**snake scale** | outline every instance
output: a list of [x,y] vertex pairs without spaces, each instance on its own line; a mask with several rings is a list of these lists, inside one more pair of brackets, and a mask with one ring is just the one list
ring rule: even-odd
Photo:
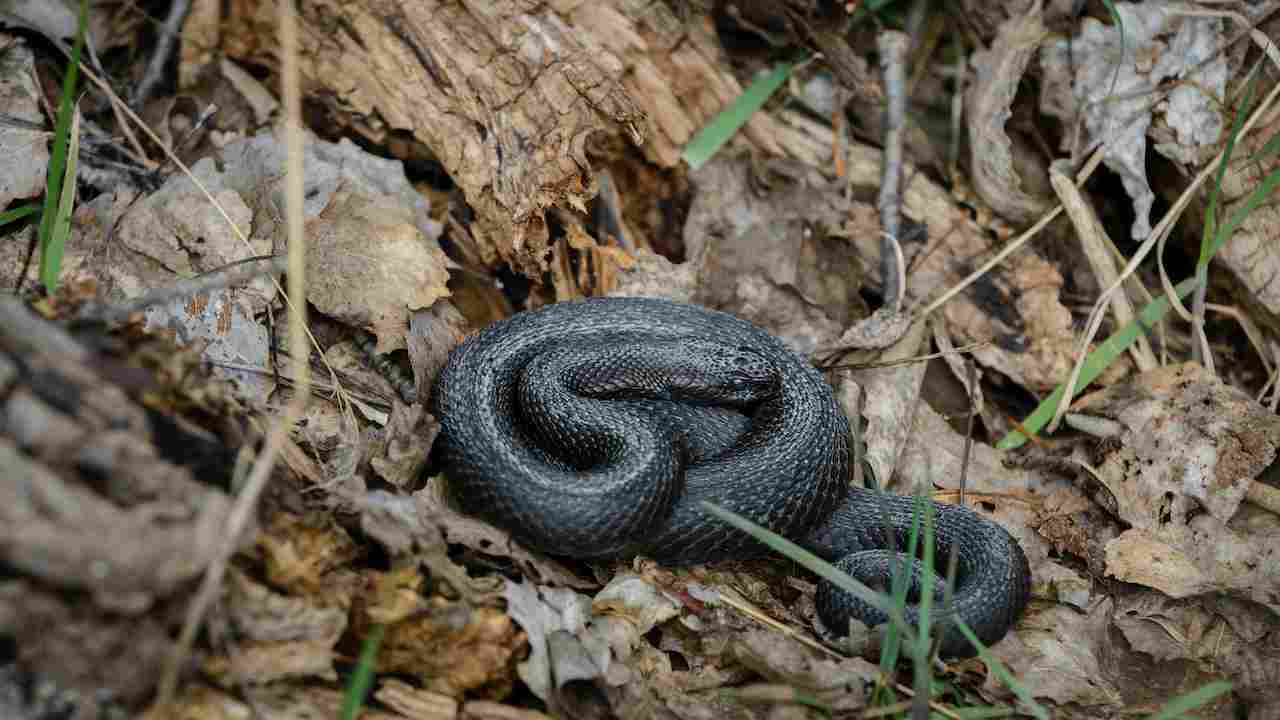
[[[455,347],[434,386],[430,408],[442,426],[434,450],[462,509],[509,531],[518,541],[543,552],[585,559],[649,557],[673,566],[759,557],[767,548],[707,514],[699,502],[710,501],[795,541],[872,587],[885,587],[911,529],[914,499],[849,486],[850,431],[846,416],[820,373],[765,330],[731,315],[697,306],[656,299],[610,297],[558,303],[492,324]],[[953,544],[957,550],[957,577],[951,609],[988,645],[1002,638],[1029,600],[1030,574],[1025,554],[1005,529],[964,507],[934,502],[935,548],[942,568]],[[824,581],[817,592],[817,611],[827,628],[842,634],[853,617],[872,627],[887,621],[879,611]],[[941,651],[946,656],[972,656],[973,648],[954,628],[944,635]],[[917,617],[914,588],[905,618],[914,625]],[[918,584],[924,564],[914,559],[913,576]],[[942,606],[941,582],[937,582],[936,609]],[[896,547],[888,547],[887,518]]]

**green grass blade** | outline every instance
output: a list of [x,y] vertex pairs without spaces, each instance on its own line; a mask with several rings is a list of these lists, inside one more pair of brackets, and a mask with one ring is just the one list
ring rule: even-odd
[[922,517],[923,536],[922,553],[923,572],[917,607],[917,640],[912,648],[913,670],[913,717],[928,716],[928,701],[932,698],[932,686],[931,666],[929,662],[932,640],[929,631],[933,620],[932,615],[933,592],[936,575],[934,571],[934,531],[933,504],[921,493],[916,493],[914,500],[913,514]]
[[1251,105],[1257,79],[1261,74],[1255,70],[1246,88],[1233,120],[1232,131],[1228,136],[1222,158],[1216,171],[1206,207],[1205,222],[1200,255],[1197,262],[1196,275],[1203,277],[1207,269],[1207,265],[1221,243],[1222,232],[1215,232],[1217,224],[1216,220],[1217,208],[1223,179],[1246,116]]
[[0,212],[0,227],[40,211],[40,205],[33,203],[29,204],[10,209],[6,211]]
[[[1087,357],[1081,372],[1077,387],[1085,388],[1129,346],[1139,335],[1155,325],[1170,310],[1170,303],[1166,295],[1162,295],[1145,306],[1136,318],[1104,341]],[[1053,416],[1065,389],[1065,382],[1048,395],[1023,422],[1023,426],[1032,433],[1037,432],[1046,425]],[[995,447],[1002,450],[1009,450],[1022,446],[1028,439],[1020,432],[1015,429],[1002,438]],[[1180,283],[1174,288],[1180,298],[1187,297],[1196,285],[1195,277]]]
[[1275,168],[1251,192],[1244,202],[1239,206],[1228,221],[1217,234],[1210,255],[1216,254],[1239,226],[1274,190],[1280,182],[1280,168]]
[[73,113],[73,117],[69,131],[69,144],[61,195],[51,234],[47,243],[42,247],[41,266],[41,280],[50,291],[56,288],[66,243],[70,235],[71,220],[76,194],[76,185],[75,181],[78,163],[80,123],[81,116],[77,108]]
[[696,170],[704,164],[731,138],[786,80],[793,67],[793,63],[783,62],[776,64],[772,71],[757,78],[749,87],[696,134],[687,144],[683,153],[683,158],[692,170]]
[[344,696],[340,716],[341,720],[356,720],[373,681],[375,660],[387,627],[380,623],[373,625],[362,646],[361,652]]
[[850,577],[817,556],[775,533],[733,513],[708,502],[700,502],[704,510],[726,523],[749,534],[755,539],[814,572],[844,590],[875,607],[889,617],[891,623],[898,625],[909,644],[915,642],[915,635],[907,625],[901,613],[892,604],[890,599],[874,591],[855,579]]
[[[902,561],[900,570],[893,573],[891,584],[891,599],[895,608],[905,617],[906,604],[912,560],[916,555],[920,540],[920,525],[922,521],[922,514],[918,505],[913,508],[912,526],[908,537],[907,548],[900,555]],[[890,623],[885,633],[881,649],[880,662],[880,670],[886,677],[891,675],[901,656],[902,637],[895,624]],[[886,533],[891,531],[887,510],[883,510]]]
[[1170,720],[1201,706],[1206,704],[1218,696],[1231,690],[1232,684],[1225,681],[1215,681],[1176,698],[1165,705],[1155,714],[1151,716],[1149,720]]
[[40,276],[48,291],[52,292],[56,287],[58,267],[48,266],[48,248],[52,238],[60,202],[65,169],[69,127],[72,119],[76,83],[78,76],[79,63],[87,30],[88,0],[81,0],[79,12],[77,32],[68,67],[64,75],[61,97],[55,127],[53,147],[47,172],[47,184],[39,233],[39,241],[41,249],[41,263]]

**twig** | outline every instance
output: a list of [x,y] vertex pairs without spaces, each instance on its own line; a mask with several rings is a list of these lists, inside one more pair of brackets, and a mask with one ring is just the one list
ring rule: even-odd
[[1261,330],[1246,313],[1242,312],[1238,307],[1210,303],[1206,303],[1206,309],[1232,318],[1240,325],[1250,343],[1258,354],[1267,374],[1272,375],[1272,364],[1265,350],[1264,336]]
[[975,418],[979,411],[976,402],[974,389],[977,381],[976,365],[970,356],[965,362],[967,373],[967,384],[969,388],[970,410],[966,430],[959,484],[959,503],[964,506],[968,470],[971,456]]
[[309,336],[306,332],[305,279],[305,241],[303,221],[303,153],[301,123],[301,97],[298,64],[298,43],[295,10],[290,0],[282,0],[278,5],[281,69],[286,155],[284,183],[286,226],[288,234],[288,296],[298,299],[288,307],[291,371],[298,387],[274,425],[229,518],[221,546],[206,571],[198,593],[188,608],[181,634],[162,676],[157,701],[159,707],[167,707],[174,696],[179,676],[207,610],[217,595],[222,578],[240,537],[257,507],[257,502],[297,419],[307,405],[310,393]]
[[180,33],[182,24],[185,20],[190,9],[190,0],[171,0],[169,12],[158,33],[156,47],[144,72],[143,76],[130,98],[129,105],[134,108],[140,108],[149,98],[162,79],[172,53],[176,40]]
[[266,256],[245,259],[190,279],[183,279],[171,286],[155,289],[128,302],[112,306],[88,306],[80,312],[80,317],[97,317],[109,324],[125,322],[132,314],[152,306],[166,303],[175,299],[188,297],[215,289],[234,286],[263,275],[276,275],[285,271],[288,259],[283,256]]
[[961,34],[957,33],[953,35],[956,60],[953,79],[955,86],[951,104],[950,131],[947,159],[948,177],[954,185],[958,174],[961,138],[962,138],[963,102],[965,94],[967,75],[967,55],[964,50]]
[[945,349],[934,353],[896,360],[888,361],[879,361],[863,363],[842,363],[819,365],[823,370],[844,369],[852,369],[856,370],[894,367],[941,358],[949,355],[969,353],[992,344],[992,341],[978,341],[955,348]]
[[903,159],[903,129],[905,124],[906,88],[905,57],[910,46],[910,38],[902,32],[886,31],[878,36],[878,48],[886,95],[885,134],[881,182],[878,200],[878,207],[883,233],[881,259],[886,307],[895,312],[900,310],[902,295],[905,289],[899,280],[901,269],[900,251],[895,252],[896,241],[900,233],[900,188]]
[[[1115,281],[1117,270],[1108,248],[1110,242],[1092,207],[1087,203],[1074,183],[1069,179],[1064,171],[1064,161],[1055,161],[1050,168],[1050,181],[1072,224],[1080,241],[1084,253],[1100,286],[1107,287]],[[1158,364],[1145,335],[1139,334],[1130,351],[1139,370],[1145,372],[1155,369]],[[1111,307],[1118,328],[1126,326],[1136,317],[1131,301],[1126,293],[1119,292],[1112,298]]]

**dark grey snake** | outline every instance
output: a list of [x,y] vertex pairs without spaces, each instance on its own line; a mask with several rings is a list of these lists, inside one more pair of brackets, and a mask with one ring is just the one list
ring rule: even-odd
[[[462,509],[506,529],[527,546],[549,553],[593,560],[644,555],[674,566],[760,556],[767,548],[705,513],[699,501],[709,501],[798,542],[871,586],[886,587],[899,552],[887,547],[884,519],[887,515],[898,547],[905,549],[913,517],[913,499],[848,486],[850,431],[847,419],[822,375],[769,333],[737,317],[696,306],[644,298],[602,298],[556,304],[493,324],[456,347],[435,384],[430,407],[442,426],[434,449]],[[957,546],[957,580],[951,609],[987,644],[1000,640],[1029,600],[1029,568],[1023,551],[1002,527],[961,506],[933,503],[938,566],[943,568],[952,543]],[[824,582],[817,593],[818,613],[827,627],[843,634],[852,616],[873,627],[887,621],[879,611]],[[943,655],[972,656],[973,648],[953,629],[943,638]],[[905,617],[914,624],[918,615],[912,602]]]

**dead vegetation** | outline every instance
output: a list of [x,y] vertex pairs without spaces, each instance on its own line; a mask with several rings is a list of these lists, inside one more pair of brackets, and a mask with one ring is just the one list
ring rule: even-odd
[[[277,2],[91,2],[80,83],[65,104],[62,86],[78,25],[74,4],[0,2],[0,283],[16,292],[0,304],[0,717],[339,717],[369,671],[363,718],[751,718],[904,716],[913,710],[910,667],[881,667],[814,632],[813,577],[785,560],[671,570],[644,560],[599,566],[534,554],[451,504],[428,459],[437,428],[424,400],[448,352],[467,332],[519,310],[592,294],[655,295],[725,309],[765,327],[824,368],[847,411],[859,419],[867,469],[885,488],[968,504],[1010,529],[1032,562],[1035,600],[1012,632],[985,657],[931,668],[946,690],[928,704],[944,718],[976,706],[1081,718],[1151,715],[1175,697],[1225,679],[1231,689],[1195,711],[1202,717],[1280,718],[1280,523],[1275,464],[1280,438],[1280,248],[1273,187],[1280,175],[1280,2],[955,2],[463,1],[298,3],[296,53],[282,42]],[[40,203],[58,166],[56,117],[62,104],[75,110],[65,250],[50,288]],[[757,78],[782,66],[785,82],[704,161],[690,150]],[[311,311],[304,335],[283,297]]]

